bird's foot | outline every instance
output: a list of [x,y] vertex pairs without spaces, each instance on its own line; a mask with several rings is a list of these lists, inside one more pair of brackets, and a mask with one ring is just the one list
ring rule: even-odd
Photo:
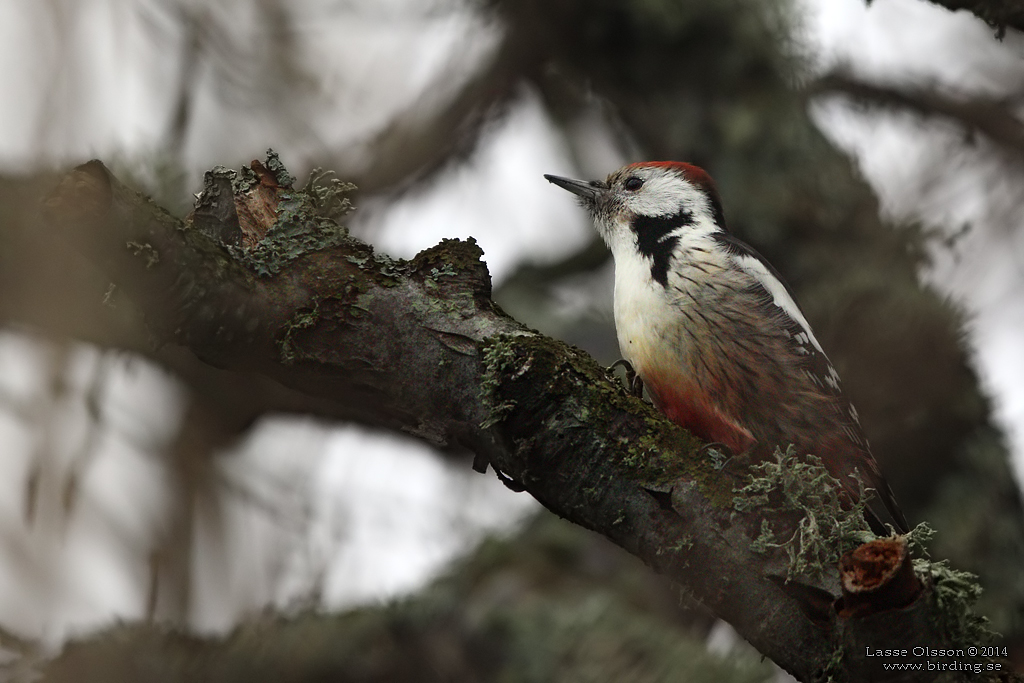
[[696,453],[700,456],[708,456],[716,470],[724,470],[731,460],[733,459],[734,455],[731,449],[723,443],[717,442],[710,442],[703,445]]
[[644,384],[642,379],[637,373],[629,361],[625,359],[619,359],[608,368],[609,372],[613,372],[618,367],[623,367],[625,374],[626,391],[631,395],[639,398],[643,398]]

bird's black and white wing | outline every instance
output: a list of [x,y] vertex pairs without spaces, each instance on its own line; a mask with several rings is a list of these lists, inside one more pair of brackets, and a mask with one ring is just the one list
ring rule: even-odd
[[864,454],[859,459],[863,465],[866,484],[875,489],[887,511],[901,531],[908,530],[906,520],[895,502],[895,498],[872,456],[856,410],[843,391],[839,375],[821,347],[804,315],[797,305],[792,292],[776,269],[754,249],[725,231],[713,235],[717,242],[728,251],[736,267],[751,277],[763,291],[761,301],[766,313],[782,320],[793,351],[801,360],[799,365],[806,378],[824,395],[828,396],[836,413],[835,423],[856,450]]

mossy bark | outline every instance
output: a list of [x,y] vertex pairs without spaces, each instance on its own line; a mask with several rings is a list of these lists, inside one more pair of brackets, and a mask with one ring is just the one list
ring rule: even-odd
[[[291,179],[273,158],[241,174],[209,173],[195,213],[181,222],[117,181],[101,163],[93,161],[67,174],[44,202],[44,219],[32,222],[33,229],[53,232],[96,266],[127,302],[125,346],[137,348],[144,337],[157,345],[183,345],[205,363],[231,373],[269,378],[329,407],[329,414],[410,433],[437,445],[469,449],[479,465],[490,464],[510,486],[527,491],[556,514],[602,534],[679,583],[760,650],[799,679],[809,681],[844,673],[836,664],[844,634],[857,629],[857,620],[839,618],[827,597],[838,593],[836,567],[817,567],[817,574],[791,578],[787,552],[753,543],[764,534],[765,510],[733,505],[734,490],[747,481],[747,472],[721,467],[694,438],[625,392],[612,375],[583,352],[530,330],[503,313],[490,299],[490,279],[479,248],[471,241],[447,240],[408,261],[392,260],[350,236],[335,220],[346,204],[321,187],[291,188]],[[783,537],[797,529],[799,515],[773,514],[772,529]],[[118,347],[117,334],[107,335],[104,344]],[[937,630],[932,642],[945,642]]]

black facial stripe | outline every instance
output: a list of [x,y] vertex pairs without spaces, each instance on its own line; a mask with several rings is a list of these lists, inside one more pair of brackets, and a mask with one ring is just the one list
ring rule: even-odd
[[667,273],[673,251],[679,240],[678,236],[668,234],[677,229],[695,223],[693,213],[683,208],[673,214],[654,217],[638,215],[633,218],[631,227],[637,238],[637,246],[642,255],[652,258],[651,272],[653,279],[663,286],[667,286]]

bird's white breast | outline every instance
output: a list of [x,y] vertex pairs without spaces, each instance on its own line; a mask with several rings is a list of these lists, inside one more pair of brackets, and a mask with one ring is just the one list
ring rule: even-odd
[[[716,332],[710,327],[704,288],[709,280],[727,276],[726,264],[715,261],[710,237],[692,230],[680,236],[677,252],[679,258],[670,263],[667,288],[654,280],[651,274],[651,260],[643,256],[631,245],[612,245],[615,264],[614,312],[617,335],[621,353],[647,381],[655,374],[665,378],[689,373],[699,343]],[[696,266],[686,257],[691,246],[706,250]]]
[[645,259],[630,254],[615,258],[614,316],[617,336],[621,354],[643,376],[655,364],[661,364],[669,329],[677,323],[665,295],[664,288],[650,277],[650,263]]

